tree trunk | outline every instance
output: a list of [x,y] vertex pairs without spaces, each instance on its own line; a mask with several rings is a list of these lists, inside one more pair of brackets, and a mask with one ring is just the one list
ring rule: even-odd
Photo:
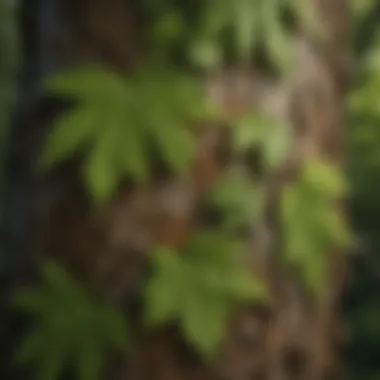
[[[280,119],[290,119],[297,132],[297,139],[294,144],[294,155],[274,177],[268,179],[268,193],[273,195],[268,203],[267,220],[252,244],[252,270],[270,286],[272,303],[268,309],[248,309],[234,318],[218,359],[207,367],[187,347],[174,327],[148,335],[135,347],[128,358],[122,358],[110,371],[112,379],[180,380],[184,379],[277,380],[339,380],[342,376],[339,354],[342,339],[339,312],[340,297],[345,278],[344,260],[340,252],[331,256],[331,273],[324,295],[317,301],[306,297],[294,275],[283,269],[276,259],[276,226],[273,207],[278,189],[293,178],[300,161],[314,153],[340,166],[343,157],[342,136],[345,123],[343,101],[346,82],[347,5],[345,0],[314,0],[327,33],[323,46],[312,46],[300,30],[294,41],[297,58],[295,74],[287,83],[276,83],[257,67],[246,69],[232,67],[211,73],[205,82],[205,87],[213,101],[223,107],[233,119],[250,109],[257,108]],[[131,303],[136,288],[146,274],[144,251],[154,242],[175,246],[182,243],[191,230],[190,218],[199,207],[198,196],[213,185],[220,170],[229,164],[224,147],[226,140],[219,127],[210,127],[199,139],[199,152],[191,183],[154,181],[148,186],[133,189],[123,188],[107,207],[96,215],[91,211],[73,162],[39,181],[32,204],[29,246],[33,247],[32,251],[55,256],[74,273],[90,282],[103,294],[117,303]],[[67,64],[104,59],[115,70],[126,72],[144,62],[144,51],[135,6],[124,0],[69,0],[63,4],[56,0],[47,5],[43,0],[26,0],[24,5],[34,16],[50,10],[57,16],[53,29],[37,34],[33,46],[24,48],[36,56],[25,63],[36,68],[29,76],[37,83],[41,77]],[[20,156],[26,171],[30,170],[28,163],[40,147],[41,137],[49,127],[49,120],[64,106],[55,101],[29,96],[38,99],[26,110],[21,111],[23,128],[19,128],[12,147]]]

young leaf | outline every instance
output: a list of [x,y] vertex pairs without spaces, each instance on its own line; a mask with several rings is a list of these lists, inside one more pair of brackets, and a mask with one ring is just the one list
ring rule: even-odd
[[283,191],[281,207],[281,214],[283,227],[284,249],[284,260],[298,266],[301,275],[308,286],[315,292],[322,288],[326,274],[328,255],[337,249],[344,248],[349,243],[349,232],[345,221],[339,213],[336,202],[339,196],[344,194],[344,187],[341,173],[335,168],[315,159],[311,159],[305,162],[302,168],[300,176],[297,181],[287,186]]
[[229,170],[220,180],[210,195],[210,202],[223,212],[223,225],[229,229],[235,229],[244,226],[250,226],[261,218],[261,214],[263,210],[263,194],[259,190],[256,185],[252,184],[247,178],[246,174],[239,170]]

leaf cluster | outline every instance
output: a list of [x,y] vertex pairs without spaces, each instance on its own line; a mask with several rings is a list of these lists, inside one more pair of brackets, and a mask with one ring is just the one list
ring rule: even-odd
[[[64,70],[47,79],[45,86],[50,93],[75,99],[76,105],[56,119],[38,162],[40,169],[49,169],[80,152],[82,179],[95,202],[105,202],[111,198],[125,178],[138,185],[151,180],[157,159],[165,163],[168,172],[177,178],[187,175],[195,155],[195,136],[191,127],[214,116],[195,77],[174,68],[165,59],[160,60],[152,53],[152,63],[127,76],[116,75],[101,64]],[[244,262],[244,245],[236,236],[236,230],[243,226],[253,226],[263,218],[263,182],[252,182],[244,171],[231,169],[225,172],[209,195],[211,203],[222,212],[221,228],[215,231],[200,231],[192,235],[182,249],[175,250],[168,247],[153,247],[151,254],[153,273],[144,287],[144,321],[147,327],[158,327],[173,322],[178,323],[185,339],[208,358],[215,354],[228,327],[230,314],[240,303],[265,302],[267,295],[262,283],[255,278]],[[46,265],[43,274],[44,283],[40,288],[22,291],[15,295],[15,304],[35,317],[36,327],[21,348],[19,360],[36,365],[39,380],[55,380],[66,362],[77,368],[79,380],[95,380],[99,375],[108,349],[124,350],[128,335],[125,315],[92,299],[60,268],[54,265]],[[208,68],[220,64],[223,58],[223,32],[229,31],[240,62],[247,60],[258,46],[263,46],[273,63],[282,71],[287,70],[292,63],[291,36],[282,18],[284,8],[290,9],[299,24],[315,33],[320,30],[309,2],[302,0],[233,0],[210,0],[203,4],[199,22],[191,39],[188,54],[199,66]],[[346,227],[335,206],[336,199],[344,193],[345,187],[340,171],[318,160],[306,161],[298,181],[285,188],[281,202],[284,245],[284,262],[298,265],[307,284],[316,292],[323,286],[327,260],[326,253],[345,245],[349,238]],[[259,148],[268,173],[272,174],[283,162],[291,148],[292,135],[289,127],[262,115],[244,115],[233,128],[233,148],[238,154]],[[177,40],[176,34],[186,35],[181,15],[169,0],[166,5],[171,11],[157,20],[150,31],[157,50],[166,52]]]
[[315,35],[321,36],[322,27],[315,16],[316,11],[311,3],[303,1],[285,0],[275,0],[271,1],[263,0],[252,1],[248,0],[236,0],[232,2],[227,0],[211,0],[204,5],[195,37],[190,50],[191,56],[195,62],[204,67],[208,67],[222,64],[224,50],[223,36],[227,30],[239,61],[248,61],[256,48],[263,48],[271,63],[281,72],[288,71],[293,61],[292,40],[292,35],[283,18],[285,9],[291,13],[296,22]]

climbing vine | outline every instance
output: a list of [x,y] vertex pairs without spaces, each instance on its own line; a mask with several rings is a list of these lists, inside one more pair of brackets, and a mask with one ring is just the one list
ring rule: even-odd
[[[196,154],[196,132],[201,126],[219,122],[224,110],[213,109],[202,90],[200,78],[189,69],[174,67],[170,64],[169,50],[181,38],[193,63],[205,69],[221,64],[227,55],[228,46],[223,37],[226,30],[233,36],[234,59],[244,63],[262,45],[272,64],[283,74],[291,67],[292,53],[291,29],[281,16],[285,8],[296,21],[320,37],[313,9],[303,1],[210,1],[203,4],[196,25],[187,25],[174,5],[168,2],[166,16],[147,2],[147,9],[160,14],[167,22],[159,17],[150,34],[152,43],[150,65],[125,76],[115,74],[104,65],[74,67],[47,78],[45,87],[48,92],[74,100],[75,104],[55,120],[37,164],[40,170],[50,170],[74,155],[80,159],[81,179],[95,206],[102,205],[118,194],[121,182],[127,179],[134,185],[151,182],[156,159],[162,161],[169,175],[175,178],[190,177]],[[252,179],[246,169],[239,167],[223,170],[215,186],[202,197],[221,212],[219,224],[207,230],[196,230],[181,248],[161,246],[152,248],[148,254],[153,272],[143,288],[143,326],[149,330],[177,321],[185,339],[207,359],[216,354],[233,310],[241,304],[266,303],[269,291],[251,272],[246,262],[246,244],[236,231],[241,227],[254,226],[262,222],[264,217],[265,180],[258,178]],[[25,341],[20,351],[21,361],[36,363],[38,380],[56,380],[67,360],[77,366],[79,380],[97,379],[106,348],[125,349],[128,332],[127,323],[121,312],[97,303],[58,267],[50,264],[43,270],[45,284],[34,290],[16,292],[15,305],[34,314],[37,328]],[[342,174],[329,164],[311,159],[305,162],[298,179],[284,188],[281,198],[281,218],[284,237],[283,257],[285,264],[296,264],[305,283],[316,295],[322,289],[329,253],[347,244],[348,234],[343,219],[335,211],[335,202],[345,191]],[[292,128],[260,114],[246,114],[232,127],[232,149],[238,156],[259,148],[267,176],[280,168],[292,147]]]

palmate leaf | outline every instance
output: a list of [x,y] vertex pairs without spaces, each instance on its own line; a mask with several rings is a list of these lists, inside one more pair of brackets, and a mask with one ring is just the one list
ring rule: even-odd
[[292,49],[292,42],[281,20],[283,9],[283,3],[276,1],[261,1],[261,10],[262,34],[268,55],[271,63],[276,66],[276,68],[285,73],[291,68],[292,62],[294,55]]
[[219,64],[224,54],[221,33],[227,29],[232,38],[234,48],[239,59],[244,61],[250,57],[253,51],[258,45],[262,45],[268,52],[272,63],[281,67],[289,67],[291,54],[291,44],[286,30],[281,19],[284,7],[284,1],[277,0],[273,1],[263,0],[237,0],[233,1],[223,0],[207,1],[203,9],[199,28],[190,51],[192,57],[196,64],[208,68]]
[[68,70],[51,77],[46,84],[46,89],[59,95],[70,96],[78,100],[77,106],[63,114],[56,122],[51,133],[47,138],[46,145],[39,162],[42,169],[47,169],[82,149],[86,154],[83,170],[85,184],[95,201],[101,202],[109,198],[116,188],[125,175],[137,182],[145,181],[149,176],[150,164],[149,149],[153,141],[169,171],[179,174],[186,173],[190,166],[194,154],[193,137],[187,130],[191,123],[205,117],[209,117],[207,104],[195,80],[169,69],[153,68],[143,68],[128,79],[117,76],[101,66],[92,66]]
[[223,214],[223,226],[229,229],[235,229],[240,227],[251,226],[261,218],[261,214],[263,210],[263,194],[258,187],[258,184],[252,184],[245,173],[237,169],[231,169],[223,175],[213,190],[210,195],[210,202],[218,208]]
[[124,351],[128,345],[128,329],[123,315],[119,311],[92,298],[60,267],[53,263],[48,263],[43,269],[43,282],[39,287],[32,289],[18,289],[14,295],[14,306],[33,316],[35,323],[34,328],[24,341],[16,355],[20,363],[32,365],[36,370],[35,375],[37,380],[57,380],[61,375],[62,370],[68,366],[77,367],[77,379],[82,380],[93,380],[99,377],[110,349]]
[[284,19],[284,10],[289,10],[297,24],[313,38],[325,38],[325,29],[312,1],[296,0],[209,0],[203,6],[199,26],[191,45],[190,50],[191,59],[197,64],[205,68],[210,68],[220,65],[225,54],[225,42],[222,37],[227,30],[238,60],[243,62],[250,58],[256,47],[263,47],[271,63],[280,73],[285,74],[293,68],[294,53],[292,35]]
[[281,207],[281,213],[283,228],[284,260],[299,267],[301,275],[308,286],[316,293],[323,287],[328,265],[328,254],[347,246],[350,240],[350,235],[345,220],[339,213],[336,202],[347,190],[340,171],[328,164],[313,158],[304,163],[300,176],[297,181],[287,186],[283,191]]
[[211,356],[216,353],[218,346],[224,335],[230,313],[236,302],[261,302],[266,296],[265,288],[253,278],[251,274],[240,259],[241,245],[224,234],[210,233],[199,233],[192,237],[182,252],[174,252],[165,248],[155,251],[152,257],[153,265],[153,274],[148,282],[145,295],[146,322],[151,325],[170,323],[174,319],[179,321],[183,334],[194,347],[206,356]]
[[224,0],[209,1],[202,12],[202,17],[199,30],[197,34],[190,50],[192,59],[201,66],[208,68],[220,64],[223,56],[223,46],[220,41],[221,33],[227,28],[231,30],[231,34],[237,54],[240,59],[245,60],[250,57],[252,50],[255,46],[258,39],[258,28],[259,24],[257,21],[259,17],[258,6],[259,3],[249,0],[237,0],[232,2]]

